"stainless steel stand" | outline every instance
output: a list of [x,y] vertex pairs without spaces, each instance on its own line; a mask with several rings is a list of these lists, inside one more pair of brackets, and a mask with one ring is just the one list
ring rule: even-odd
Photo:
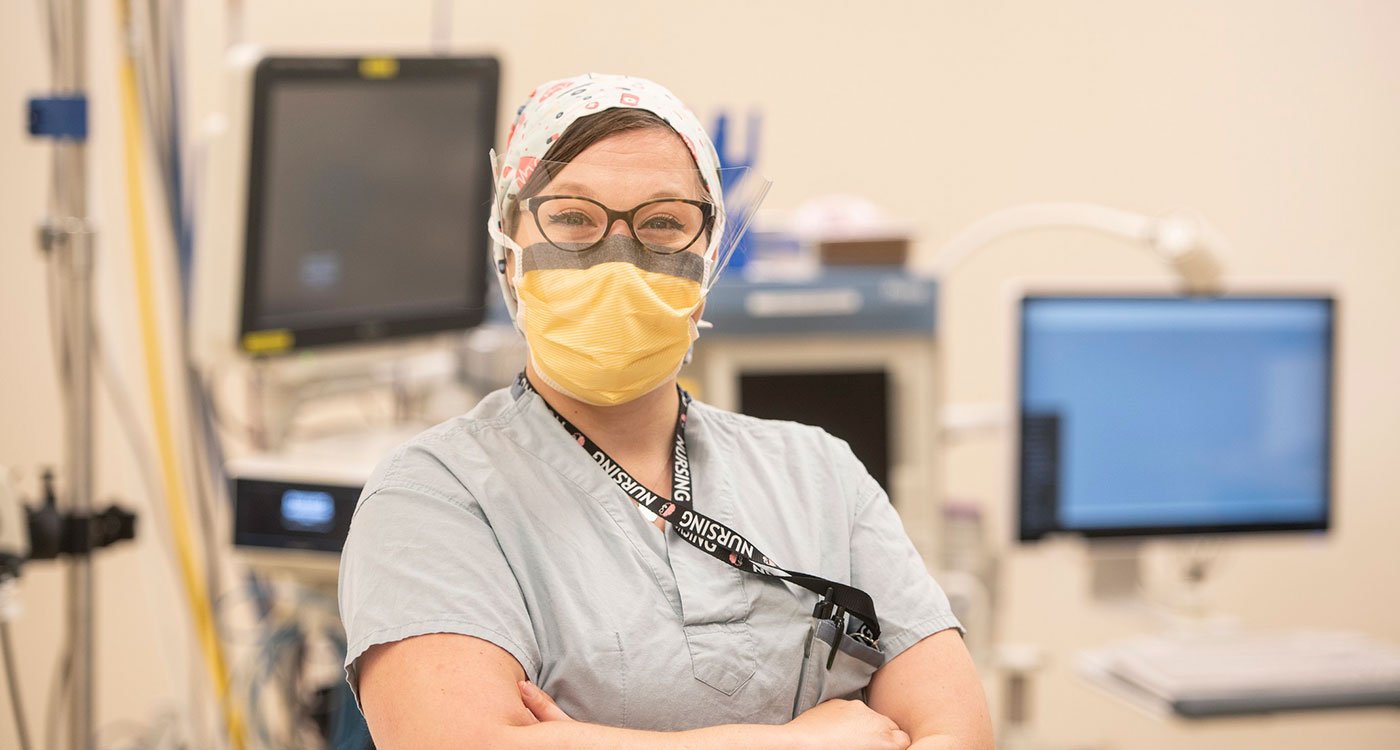
[[[66,365],[62,374],[68,511],[81,519],[91,516],[93,508],[94,433],[92,300],[93,292],[94,245],[87,203],[88,178],[86,139],[70,138],[53,141],[53,205],[40,234],[50,262],[56,264],[58,285],[55,291],[63,306],[63,355]],[[69,747],[75,750],[89,750],[94,747],[93,572],[91,553],[73,555],[69,563],[69,600],[67,616],[70,652],[68,670],[70,713]],[[83,0],[59,0],[52,36],[53,93],[60,96],[86,96],[86,14]]]

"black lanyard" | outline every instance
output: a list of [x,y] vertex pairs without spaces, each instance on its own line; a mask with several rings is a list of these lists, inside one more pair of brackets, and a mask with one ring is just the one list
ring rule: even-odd
[[[779,566],[743,536],[693,508],[691,477],[684,435],[690,398],[689,394],[678,386],[680,401],[675,429],[673,461],[673,497],[669,500],[646,488],[541,397],[555,418],[604,471],[629,497],[671,525],[682,539],[718,560],[746,572],[780,579],[817,594],[820,598],[814,610],[814,617],[834,620],[843,626],[845,611],[859,618],[865,636],[873,643],[879,640],[880,629],[872,598],[860,589],[813,575],[787,570]],[[517,396],[525,391],[537,392],[522,372],[517,378],[515,390]]]

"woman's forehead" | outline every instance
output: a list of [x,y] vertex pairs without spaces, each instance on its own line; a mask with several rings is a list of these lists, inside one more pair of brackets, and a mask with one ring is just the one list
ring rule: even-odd
[[656,129],[620,133],[595,143],[557,171],[545,189],[547,193],[570,193],[601,199],[612,196],[620,198],[636,197],[639,201],[661,196],[695,198],[703,197],[703,189],[695,162],[678,136],[671,132]]
[[659,127],[653,127],[619,132],[600,139],[578,154],[572,163],[583,164],[597,164],[601,166],[638,163],[649,164],[665,169],[695,168],[695,162],[680,136],[673,131]]

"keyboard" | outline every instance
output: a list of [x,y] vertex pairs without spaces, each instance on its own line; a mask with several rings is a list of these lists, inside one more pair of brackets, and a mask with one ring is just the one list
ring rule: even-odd
[[1091,679],[1166,704],[1180,716],[1203,717],[1280,711],[1375,706],[1400,706],[1400,649],[1357,633],[1300,631],[1292,632],[1244,632],[1147,637],[1122,642],[1081,657],[1081,671],[1094,673]]

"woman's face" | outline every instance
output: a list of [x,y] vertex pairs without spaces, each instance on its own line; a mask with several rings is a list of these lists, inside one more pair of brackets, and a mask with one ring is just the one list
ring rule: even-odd
[[[591,198],[615,210],[626,211],[645,201],[660,197],[706,200],[694,161],[685,145],[675,133],[658,128],[622,132],[600,140],[582,152],[556,175],[538,194],[579,195]],[[545,241],[532,217],[524,213],[512,237],[522,248]],[[690,245],[686,251],[703,254],[708,245],[708,232]],[[617,221],[607,229],[608,236],[619,232],[628,237],[625,222]]]

